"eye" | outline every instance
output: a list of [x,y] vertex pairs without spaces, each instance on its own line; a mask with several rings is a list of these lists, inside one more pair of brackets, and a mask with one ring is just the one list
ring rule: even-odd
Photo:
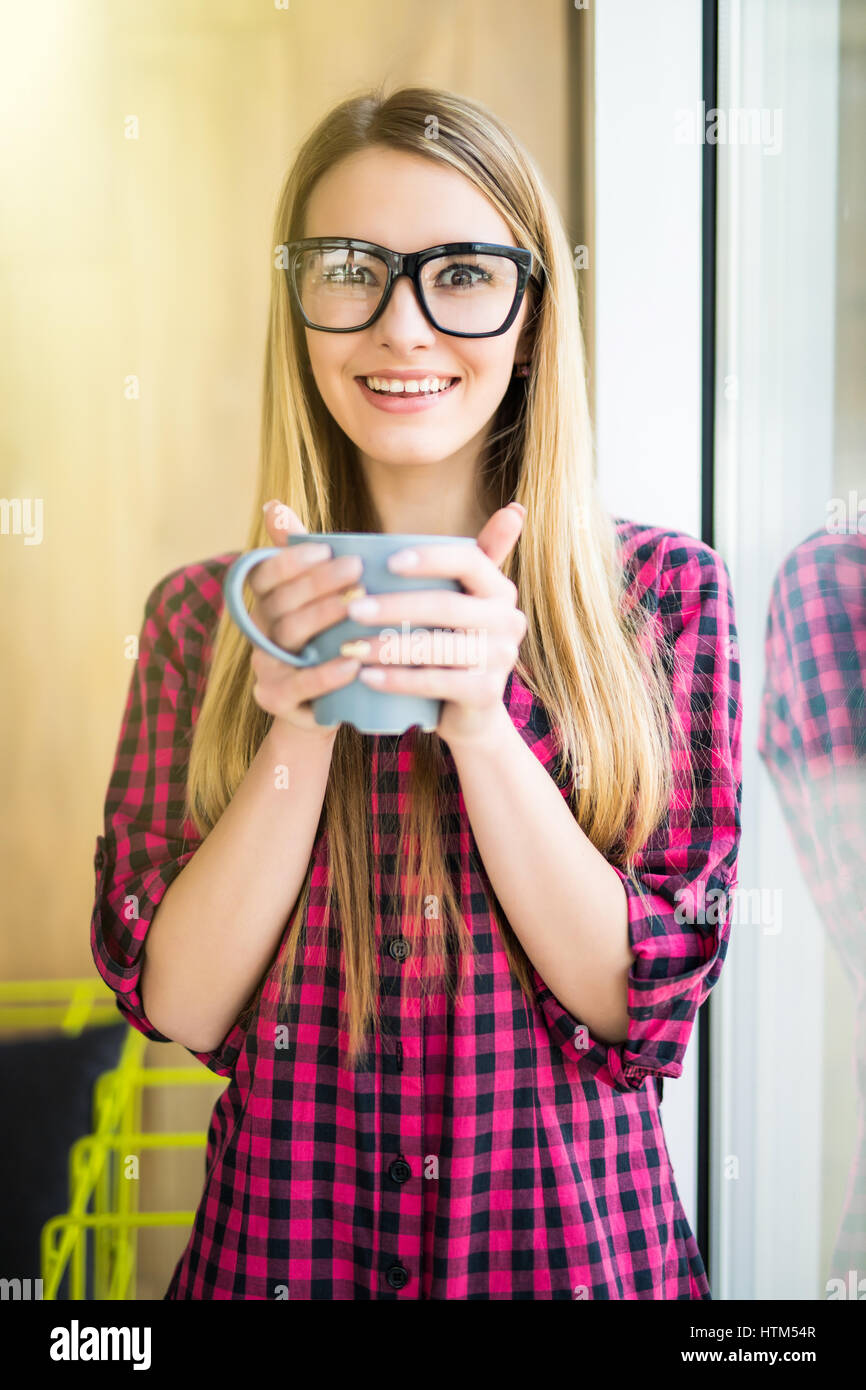
[[[436,288],[469,288],[480,283],[490,283],[492,278],[488,271],[478,265],[461,262],[454,262],[438,272],[436,278]],[[442,277],[447,277],[444,281]]]
[[342,265],[329,268],[323,271],[321,277],[324,283],[339,285],[349,285],[353,284],[360,285],[372,283],[364,277],[370,274],[369,268],[346,263]]
[[368,287],[381,284],[386,269],[368,256],[351,249],[345,253],[345,259],[341,261],[330,260],[320,265],[319,278],[321,283],[335,287],[350,286]]

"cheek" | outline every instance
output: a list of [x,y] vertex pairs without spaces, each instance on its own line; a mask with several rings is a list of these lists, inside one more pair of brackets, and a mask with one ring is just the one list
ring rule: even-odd
[[324,383],[331,371],[329,344],[325,341],[326,335],[312,333],[306,329],[307,348],[311,366],[315,379]]
[[491,413],[496,409],[507,391],[512,376],[514,349],[510,348],[503,351],[499,350],[482,360],[472,363],[468,363],[463,373],[470,385],[470,399],[474,399],[479,409]]
[[503,394],[508,385],[512,373],[515,356],[517,339],[511,330],[506,336],[478,341],[478,351],[474,353],[468,352],[461,354],[461,359],[465,364],[464,374],[487,394]]
[[330,344],[316,344],[309,347],[310,362],[313,378],[322,398],[330,408],[339,410],[341,401],[346,399],[351,382],[343,375],[343,358],[331,348]]
[[330,371],[348,356],[346,338],[350,336],[311,330],[305,326],[304,330],[307,349],[311,363],[316,370]]

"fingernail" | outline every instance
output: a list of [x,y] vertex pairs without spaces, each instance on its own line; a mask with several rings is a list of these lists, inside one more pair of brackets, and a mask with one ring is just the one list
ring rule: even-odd
[[409,549],[396,552],[390,556],[387,562],[388,568],[394,570],[398,570],[412,568],[418,564],[419,558],[417,551]]
[[267,512],[268,508],[279,499],[273,498],[264,504],[262,508],[263,512]]
[[516,509],[525,517],[526,513],[526,508],[517,502],[512,500],[508,505]]
[[347,610],[349,615],[354,618],[363,619],[375,616],[379,610],[379,604],[374,598],[368,598],[357,599],[350,602]]
[[372,650],[371,642],[361,639],[353,641],[347,641],[341,644],[339,650],[341,655],[346,657],[362,658],[368,656]]
[[366,683],[377,685],[382,684],[385,679],[385,673],[382,669],[375,667],[363,667],[359,673],[359,679]]
[[366,588],[362,585],[356,585],[344,591],[341,596],[347,603],[355,599],[360,598],[367,593]]

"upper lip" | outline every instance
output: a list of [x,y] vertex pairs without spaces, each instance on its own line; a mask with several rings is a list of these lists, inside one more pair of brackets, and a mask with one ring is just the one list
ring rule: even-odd
[[389,371],[385,370],[371,371],[359,375],[363,376],[376,377],[383,379],[420,380],[430,377],[435,377],[439,379],[454,379],[456,374],[429,369],[423,370]]

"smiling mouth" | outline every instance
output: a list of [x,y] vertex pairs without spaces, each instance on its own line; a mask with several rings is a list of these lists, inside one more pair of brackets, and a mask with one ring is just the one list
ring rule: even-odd
[[[415,379],[395,379],[381,378],[374,376],[359,376],[354,378],[372,394],[399,399],[406,397],[433,397],[447,394],[461,379],[457,377],[449,378],[439,378],[435,377]],[[388,382],[391,384],[374,386],[373,382]],[[444,386],[439,383],[446,380],[448,384]]]
[[392,418],[422,416],[432,412],[437,405],[456,392],[461,384],[462,378],[452,378],[449,385],[443,389],[423,390],[419,388],[425,384],[424,380],[418,383],[419,389],[379,390],[373,389],[367,384],[369,380],[385,380],[374,378],[356,377],[355,379],[362,394],[368,404],[380,414],[390,415]]

